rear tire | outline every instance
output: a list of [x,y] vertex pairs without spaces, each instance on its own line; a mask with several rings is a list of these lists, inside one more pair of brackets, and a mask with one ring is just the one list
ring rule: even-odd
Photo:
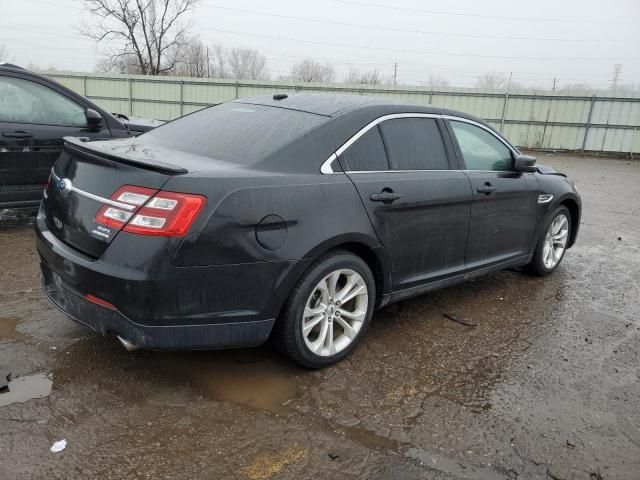
[[537,276],[544,276],[553,273],[557,268],[561,262],[566,252],[566,247],[572,231],[571,215],[567,207],[563,206],[559,206],[548,216],[537,244],[531,262],[526,266],[526,270],[530,273]]
[[319,258],[302,277],[290,295],[275,326],[274,339],[278,348],[295,362],[307,368],[322,368],[342,360],[350,353],[364,335],[370,323],[375,305],[376,294],[374,277],[366,262],[359,257],[346,251],[338,250],[329,253]]

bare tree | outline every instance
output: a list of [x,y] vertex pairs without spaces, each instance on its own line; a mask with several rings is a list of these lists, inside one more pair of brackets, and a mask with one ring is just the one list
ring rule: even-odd
[[305,82],[329,82],[333,81],[335,74],[334,67],[327,63],[323,64],[310,58],[303,60],[292,67],[290,78],[291,80]]
[[104,58],[98,61],[95,68],[96,72],[102,72],[126,74],[141,74],[142,72],[139,64],[134,55],[121,55],[115,58]]
[[174,69],[176,58],[169,54],[180,46],[186,44],[187,32],[190,23],[186,18],[199,0],[84,0],[85,5],[92,18],[92,22],[83,26],[80,30],[83,34],[100,42],[106,41],[119,43],[119,47],[105,52],[105,62],[120,68],[124,65],[128,69],[131,64],[137,64],[138,73],[154,75],[164,74]]
[[442,76],[438,75],[432,74],[429,77],[427,84],[431,89],[436,88],[440,88],[447,87],[451,84],[450,83],[447,79]]
[[352,68],[349,72],[345,80],[345,83],[357,84],[372,85],[378,85],[384,83],[383,79],[380,74],[379,70],[375,69],[363,72],[359,71],[358,69]]
[[478,88],[498,90],[506,86],[508,80],[506,76],[500,73],[496,72],[488,72],[477,78],[476,85]]
[[354,68],[352,68],[349,72],[345,80],[345,83],[355,84],[372,85],[378,85],[383,83],[383,80],[378,69],[373,69],[368,71],[362,72]]
[[209,48],[210,76],[218,78],[228,78],[229,74],[226,56],[226,51],[225,47],[220,44],[216,44]]
[[0,62],[4,62],[8,61],[9,57],[9,52],[6,46],[7,45],[0,44]]
[[173,75],[195,77],[208,77],[211,73],[211,67],[209,59],[209,53],[208,49],[199,38],[193,36],[185,45],[176,46],[172,52],[172,63],[175,65],[171,72]]
[[266,68],[266,58],[255,49],[241,48],[232,48],[225,55],[229,76],[234,79],[250,79],[254,80],[267,78],[268,74]]

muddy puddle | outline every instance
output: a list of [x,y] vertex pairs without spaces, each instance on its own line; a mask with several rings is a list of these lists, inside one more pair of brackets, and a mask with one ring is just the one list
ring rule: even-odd
[[19,338],[22,336],[17,330],[17,327],[19,323],[19,320],[14,318],[0,318],[0,339],[9,339],[11,340]]
[[44,373],[37,373],[39,374],[28,375],[16,378],[9,381],[7,387],[0,390],[0,408],[15,403],[22,403],[32,399],[43,398],[48,396],[51,392],[53,381],[51,375]]
[[292,365],[288,365],[285,360],[276,357],[276,353],[263,349],[258,351],[226,352],[219,352],[196,354],[160,354],[156,359],[157,364],[165,373],[182,376],[188,379],[190,386],[209,399],[217,401],[225,401],[244,406],[280,413],[284,412],[288,403],[298,395],[298,383],[295,375],[303,372]]
[[[300,389],[312,384],[315,378],[312,372],[299,368],[267,346],[257,348],[222,351],[164,352],[141,351],[127,352],[118,343],[116,339],[108,336],[104,337],[87,332],[90,336],[70,347],[60,358],[59,364],[54,368],[57,383],[68,389],[81,382],[88,374],[102,382],[101,388],[115,394],[123,401],[132,402],[148,400],[174,402],[189,401],[196,395],[209,400],[227,402],[246,407],[282,414],[289,410],[289,405],[300,393]],[[134,384],[135,388],[122,388],[123,383]]]

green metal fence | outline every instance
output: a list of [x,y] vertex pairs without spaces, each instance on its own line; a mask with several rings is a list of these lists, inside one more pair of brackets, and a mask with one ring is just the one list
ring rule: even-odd
[[526,90],[508,91],[489,91],[465,88],[449,88],[427,89],[419,87],[397,87],[302,83],[291,83],[276,81],[237,81],[210,79],[43,72],[90,99],[109,111],[142,117],[169,120],[205,107],[242,97],[280,92],[299,93],[336,93],[388,97],[402,102],[433,105],[471,113],[486,120],[504,133],[513,142],[523,148],[636,153],[640,153],[640,96],[574,95]]

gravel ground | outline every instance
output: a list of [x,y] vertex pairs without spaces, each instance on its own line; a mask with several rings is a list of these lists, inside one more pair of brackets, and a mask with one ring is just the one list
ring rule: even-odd
[[[70,321],[48,304],[41,294],[30,212],[0,211],[0,367],[13,374],[9,393],[0,393],[0,479],[218,478],[237,479],[623,479],[638,478],[640,470],[640,188],[640,162],[541,154],[539,160],[573,176],[583,196],[584,207],[580,236],[555,275],[536,279],[511,270],[394,305],[378,312],[365,340],[345,362],[315,373],[300,369],[266,346],[255,349],[209,352],[127,352],[112,338],[100,336]],[[442,317],[442,313],[456,313],[479,324],[470,328]],[[49,451],[54,441],[67,439],[67,447],[57,454]]]

